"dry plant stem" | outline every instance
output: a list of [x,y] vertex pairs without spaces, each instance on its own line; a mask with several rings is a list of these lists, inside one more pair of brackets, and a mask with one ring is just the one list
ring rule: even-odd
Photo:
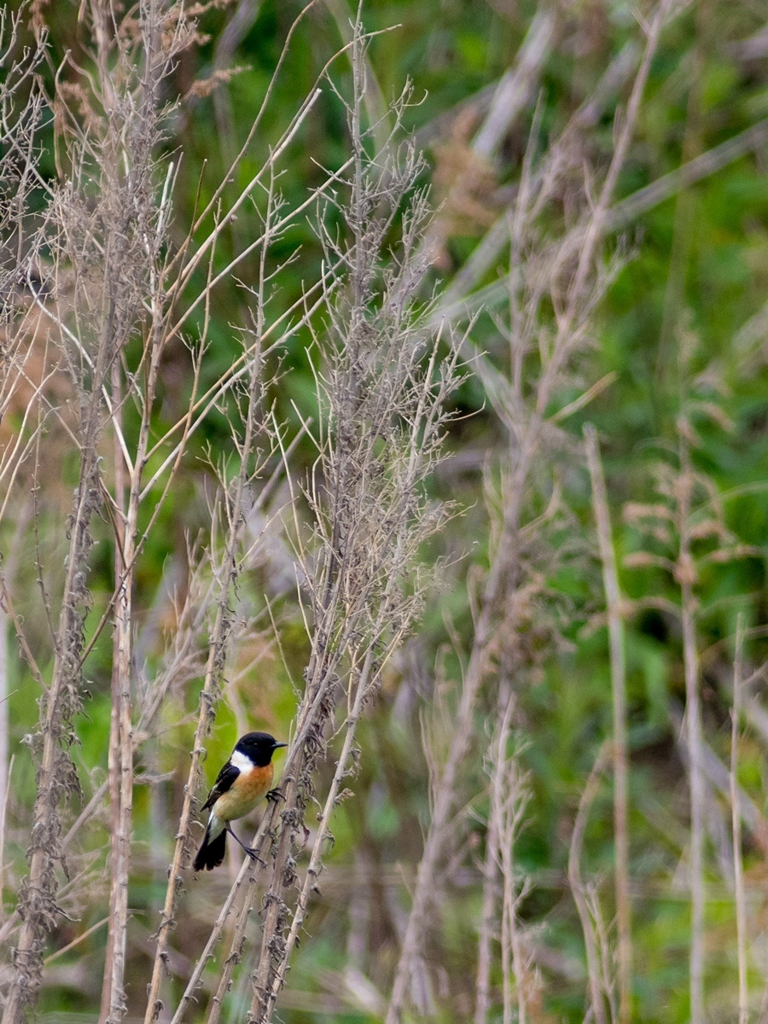
[[[365,95],[364,100],[369,122],[374,128],[375,147],[377,152],[382,151],[387,145],[389,134],[388,118],[389,109],[367,53],[363,58],[366,62],[365,75]],[[345,0],[325,0],[325,3],[335,22],[340,35],[347,49],[354,50],[354,24],[350,17],[350,10]]]
[[[502,1024],[511,1024],[513,1009],[512,993],[513,971],[520,1001],[519,1018],[521,1024],[525,1024],[525,1006],[522,989],[522,976],[518,974],[515,954],[518,943],[513,943],[516,930],[513,853],[513,844],[504,842],[506,836],[502,838],[500,824],[499,847],[495,854],[499,860],[502,883],[501,938],[501,958],[503,1001]],[[509,726],[511,703],[504,712],[499,732],[491,794],[493,802],[497,805],[496,815],[501,819],[503,815],[503,781],[506,764],[506,749],[509,738]]]
[[629,885],[627,706],[624,635],[621,592],[619,584],[606,490],[596,430],[592,424],[585,424],[584,431],[587,457],[592,487],[593,503],[607,604],[613,701],[614,829],[616,866],[615,883],[617,915],[619,981],[619,1019],[622,1024],[628,1024],[631,1012],[631,981],[632,959],[631,928],[631,905]]
[[14,957],[12,977],[3,1016],[3,1024],[23,1024],[25,1008],[35,1001],[40,985],[45,932],[54,924],[56,916],[55,894],[56,890],[55,865],[58,859],[60,827],[57,808],[64,794],[61,775],[60,746],[70,705],[78,680],[72,677],[73,664],[77,664],[80,633],[78,610],[83,597],[80,575],[88,544],[88,531],[94,507],[93,494],[97,486],[98,458],[96,441],[99,425],[99,389],[107,371],[106,346],[100,346],[93,377],[94,387],[83,415],[83,444],[79,480],[72,511],[72,523],[52,679],[41,708],[42,753],[37,774],[37,793],[34,806],[30,868],[20,900],[23,921]]
[[[128,919],[128,892],[132,833],[133,735],[131,691],[132,640],[133,618],[132,612],[133,570],[125,571],[125,565],[133,563],[133,550],[137,528],[138,498],[142,461],[137,459],[131,485],[127,520],[123,537],[122,551],[118,557],[119,569],[119,591],[115,605],[115,643],[116,663],[113,669],[116,684],[118,704],[117,717],[117,756],[114,767],[118,769],[119,797],[117,820],[116,853],[112,866],[112,892],[110,925],[111,959],[107,963],[110,979],[110,994],[108,1024],[118,1024],[125,1010],[124,979],[125,975]],[[119,532],[115,543],[119,546]]]
[[437,868],[447,837],[447,828],[454,810],[456,798],[456,787],[462,765],[471,744],[473,714],[477,695],[487,670],[487,646],[493,634],[496,595],[501,584],[501,564],[503,560],[500,556],[486,588],[483,608],[476,627],[474,644],[466,670],[449,754],[436,786],[430,825],[415,882],[411,908],[399,958],[386,1020],[386,1024],[399,1024],[402,1009],[408,989],[411,968],[423,940],[429,906],[435,894]]
[[0,810],[0,915],[2,915],[3,899],[3,869],[2,856],[4,848],[6,809],[9,774],[8,751],[8,634],[9,623],[7,615],[0,600],[0,799],[2,803]]
[[[145,237],[144,246],[148,269],[151,317],[146,329],[143,382],[140,398],[141,417],[136,447],[132,458],[127,457],[125,469],[128,475],[126,504],[122,505],[120,492],[124,490],[123,469],[116,460],[116,574],[117,586],[114,605],[114,642],[116,661],[113,671],[116,676],[118,754],[115,767],[119,768],[119,811],[117,819],[116,855],[113,859],[110,927],[111,959],[107,962],[110,995],[107,1024],[118,1024],[125,1011],[125,979],[128,919],[128,890],[131,853],[133,797],[133,739],[132,676],[133,586],[139,540],[139,516],[144,468],[146,464],[152,412],[154,407],[160,363],[165,339],[162,330],[162,286],[156,271],[149,242]],[[148,125],[155,116],[156,68],[155,48],[157,44],[158,12],[152,3],[142,9],[141,25],[145,74],[142,86],[140,118]],[[151,163],[151,151],[144,145],[134,156],[130,174],[135,182],[147,177]],[[121,241],[109,238],[105,258],[109,272],[108,285],[114,295],[118,295],[118,278],[122,271],[119,258],[110,263],[110,247],[113,243],[119,254]],[[119,375],[114,376],[114,405],[111,420],[115,426],[116,444],[121,437],[120,420],[122,391]],[[94,24],[99,42],[105,29],[102,18],[106,12],[93,4]],[[108,72],[102,71],[102,95],[109,95],[112,85]],[[107,50],[99,50],[100,55],[106,57]],[[162,216],[157,230],[162,232]]]
[[[346,719],[344,742],[338,758],[331,785],[322,811],[318,817],[319,823],[304,882],[297,901],[291,926],[286,940],[283,961],[276,971],[268,1003],[262,1012],[265,1018],[271,1017],[279,993],[285,981],[291,954],[298,940],[311,895],[315,888],[322,864],[323,846],[330,836],[330,821],[343,781],[349,770],[349,764],[355,740],[355,734],[366,696],[371,692],[374,684],[374,650],[371,646],[365,654],[365,659],[361,669],[353,668],[351,674],[354,697]],[[386,604],[379,615],[378,630],[384,631],[387,609]],[[390,651],[394,649],[402,639],[402,635],[395,635],[389,643]],[[251,1011],[254,1016],[260,1008],[255,1001]]]
[[[490,999],[491,985],[492,951],[491,946],[495,931],[495,920],[498,880],[498,861],[500,818],[500,802],[491,797],[486,833],[486,849],[483,867],[483,898],[478,943],[478,963],[476,983],[475,1024],[486,1024],[491,1005]],[[497,702],[496,721],[503,721],[509,700],[508,687],[500,687]],[[498,770],[498,748],[501,742],[501,732],[495,737],[496,755],[493,760],[491,786],[495,787]]]
[[[213,995],[206,1020],[206,1024],[218,1024],[226,995],[230,988],[235,968],[241,961],[247,925],[253,906],[260,874],[262,870],[260,863],[274,841],[274,831],[278,818],[277,804],[273,804],[264,815],[257,838],[252,847],[258,860],[254,862],[245,861],[229,895],[232,895],[241,884],[246,874],[250,870],[250,878],[236,922],[230,946],[230,951],[223,966],[216,991]],[[194,976],[188,985],[179,1008],[173,1018],[172,1024],[176,1024],[181,1021],[183,1004],[193,995],[192,983]],[[218,941],[218,936],[213,929],[203,956],[210,956],[213,946],[212,942]],[[216,921],[216,926],[223,922],[223,912]],[[281,792],[288,794],[285,785],[281,781]]]
[[[515,847],[528,801],[524,778],[521,774],[515,753],[509,754],[507,750],[511,733],[511,717],[515,700],[507,696],[507,703],[499,726],[492,772],[491,797],[498,823],[497,835],[498,845],[495,854],[502,879],[502,917],[501,940],[503,983],[503,1024],[512,1024],[514,1014],[512,994],[512,977],[515,983],[518,1024],[525,1024],[527,1017],[526,994],[526,969],[517,911],[519,899],[517,888],[515,861]],[[508,685],[501,688],[509,693]]]
[[[224,926],[249,870],[255,873],[255,863],[246,857],[218,915],[202,953],[198,958],[184,992],[171,1020],[171,1024],[180,1024],[191,999],[193,998],[203,973],[223,932]],[[265,813],[254,841],[250,844],[257,856],[261,856],[265,846],[265,835],[273,827],[276,816],[275,807],[271,806]],[[243,904],[245,910],[244,917],[246,922],[253,902],[253,895],[245,897]],[[245,922],[242,928],[242,936],[239,935],[240,919],[238,919],[232,946],[245,935]],[[232,975],[229,971],[224,989],[226,993]],[[251,882],[255,885],[255,879],[252,873]]]
[[703,1024],[704,923],[705,889],[703,866],[704,834],[704,807],[705,791],[703,767],[701,714],[698,687],[698,672],[693,605],[694,600],[690,584],[684,583],[681,589],[683,610],[682,618],[686,691],[686,718],[687,742],[690,754],[691,848],[690,856],[691,916],[690,983],[691,1024]]
[[[38,379],[30,380],[28,363],[33,347],[28,345],[30,326],[26,312],[20,312],[17,300],[20,266],[37,258],[40,242],[28,228],[30,200],[41,179],[36,169],[37,132],[46,106],[35,72],[46,52],[47,36],[42,31],[29,46],[19,45],[28,11],[22,4],[16,11],[6,4],[0,11],[0,227],[4,250],[0,268],[0,335],[3,344],[0,359],[0,420],[4,420],[19,387],[30,383],[32,390],[14,439],[0,445],[0,520],[14,508],[10,498],[20,467],[37,445],[46,414],[42,393],[51,375],[46,349]],[[41,945],[56,913],[55,863],[58,853],[59,825],[56,808],[65,791],[49,773],[38,779],[46,786],[46,796],[36,799],[32,856],[51,837],[50,857],[42,848],[35,860],[35,870],[23,884],[19,900],[31,918],[28,928],[22,927],[23,950],[15,958],[7,999],[15,1005],[8,1011],[8,1021],[22,1017],[24,1004],[33,1002],[39,982]],[[22,625],[12,608],[3,578],[0,574],[0,918],[4,883],[2,861],[4,856],[8,798],[14,757],[8,758],[8,629],[11,621],[17,629]],[[42,686],[41,733],[49,715],[54,730],[63,711],[68,721],[66,684],[58,677],[48,703]],[[55,763],[60,737],[49,731],[46,768]],[[14,927],[15,914],[3,923],[3,932]],[[19,640],[25,658],[29,649],[25,640]],[[18,501],[14,511],[22,518]],[[34,658],[29,667],[35,677]]]
[[5,849],[5,834],[8,804],[12,774],[14,765],[15,755],[12,755],[8,765],[6,782],[5,787],[0,797],[2,801],[0,808],[0,914],[4,905],[3,899],[4,881],[4,875],[3,868]]
[[675,574],[681,589],[681,609],[686,700],[686,717],[685,722],[690,760],[691,843],[690,862],[691,911],[690,978],[690,1004],[691,1024],[704,1024],[703,986],[704,964],[704,926],[705,892],[704,867],[705,790],[703,741],[699,684],[699,662],[696,642],[695,619],[696,600],[693,591],[695,569],[691,551],[690,523],[693,474],[688,446],[681,433],[680,444],[680,473],[677,481],[678,497],[677,511],[679,539],[679,552]]
[[[120,705],[119,643],[120,630],[116,627],[113,632],[113,663],[111,683],[111,704],[107,783],[110,799],[110,842],[112,867],[116,867],[120,858],[119,842],[121,797],[120,782]],[[125,572],[122,557],[125,535],[122,511],[125,506],[125,464],[115,430],[113,448],[114,472],[114,499],[119,513],[114,523],[115,535],[115,580],[120,580]],[[109,967],[113,962],[115,934],[114,923],[117,919],[116,901],[119,888],[113,883],[110,893],[110,909],[99,1021],[106,1021],[110,1012],[113,977]],[[120,367],[116,360],[112,369],[112,388],[115,398],[120,394]],[[115,594],[115,616],[119,616],[121,607]]]
[[730,772],[731,791],[732,823],[737,931],[737,951],[739,998],[739,1024],[747,1024],[748,1016],[747,949],[746,912],[743,870],[741,826],[741,816],[739,812],[739,799],[737,778],[738,772],[738,747],[740,730],[741,692],[743,681],[743,652],[744,638],[743,617],[740,612],[737,619],[734,667]]
[[475,1024],[486,1024],[491,1005],[490,1001],[492,956],[491,944],[494,932],[497,879],[497,868],[492,846],[497,844],[497,825],[492,812],[488,819],[486,838],[486,852],[483,865],[483,899],[478,940],[478,961],[474,1018]]
[[583,840],[590,808],[599,788],[600,777],[610,756],[610,745],[607,740],[601,747],[581,797],[571,840],[568,865],[568,878],[581,923],[586,947],[590,994],[591,1002],[596,1024],[607,1024],[603,995],[600,962],[595,931],[581,876],[580,859]]
[[23,884],[18,909],[23,920],[14,960],[14,968],[3,1017],[4,1024],[17,1024],[24,1019],[24,1008],[34,1002],[41,981],[42,953],[45,933],[57,919],[55,862],[61,859],[60,830],[57,808],[63,796],[75,783],[70,771],[71,763],[64,749],[69,741],[69,722],[79,703],[79,658],[82,647],[82,607],[87,598],[85,587],[85,559],[90,543],[89,529],[91,517],[99,502],[97,441],[100,433],[101,396],[113,358],[115,307],[108,307],[96,358],[92,361],[88,380],[83,383],[84,391],[79,431],[80,464],[78,485],[73,504],[61,608],[54,646],[54,661],[52,679],[41,705],[42,751],[38,766],[29,876]]

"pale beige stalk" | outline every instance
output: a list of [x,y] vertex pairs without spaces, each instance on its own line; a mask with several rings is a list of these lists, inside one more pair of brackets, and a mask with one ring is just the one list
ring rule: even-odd
[[593,503],[608,613],[613,709],[614,819],[614,834],[616,867],[615,874],[618,944],[619,988],[619,1019],[622,1024],[629,1024],[631,1013],[631,975],[632,969],[631,902],[629,884],[628,767],[626,676],[622,603],[605,483],[596,429],[590,424],[584,424],[585,443],[592,488]]

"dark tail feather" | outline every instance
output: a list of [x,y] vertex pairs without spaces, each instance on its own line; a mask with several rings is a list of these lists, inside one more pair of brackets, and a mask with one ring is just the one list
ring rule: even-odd
[[215,839],[209,839],[207,830],[202,844],[198,852],[193,865],[195,871],[200,871],[204,869],[211,870],[220,865],[223,861],[225,856],[226,842],[226,832],[222,831]]

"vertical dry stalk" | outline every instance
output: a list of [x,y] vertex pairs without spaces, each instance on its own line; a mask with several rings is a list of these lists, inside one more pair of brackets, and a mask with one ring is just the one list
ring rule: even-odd
[[569,853],[568,874],[569,882],[581,923],[586,947],[590,994],[592,1009],[597,1024],[607,1024],[603,994],[602,972],[597,940],[584,885],[581,877],[580,858],[589,811],[599,788],[600,777],[610,756],[610,744],[606,741],[602,746],[596,759],[581,797],[573,831]]
[[8,689],[8,621],[5,611],[0,603],[0,909],[2,905],[3,879],[3,867],[2,856],[4,848],[8,785],[9,781],[8,750],[8,715],[7,711]]
[[[461,769],[472,742],[476,702],[484,681],[492,667],[491,649],[505,601],[523,584],[521,522],[531,469],[544,437],[554,433],[545,413],[558,386],[562,384],[572,360],[586,346],[589,321],[607,284],[608,275],[600,268],[599,247],[607,222],[607,212],[634,128],[654,52],[671,4],[662,0],[649,26],[645,52],[633,88],[617,144],[598,199],[578,231],[553,246],[540,245],[535,260],[531,253],[534,219],[551,200],[559,175],[575,158],[567,149],[555,149],[547,174],[533,175],[530,156],[526,161],[515,209],[511,215],[510,327],[507,332],[510,352],[509,378],[481,359],[476,364],[490,401],[509,435],[509,451],[504,467],[503,523],[484,587],[460,697],[450,749],[436,786],[431,819],[415,882],[410,913],[396,969],[386,1024],[399,1024],[407,995],[411,967],[423,944],[430,915],[429,906],[439,893],[438,866],[451,842],[450,824],[456,806]],[[532,351],[539,354],[539,375],[534,384],[523,377],[523,370]],[[542,303],[547,296],[555,309],[553,329],[542,315]],[[513,636],[520,624],[510,620],[504,630]],[[529,305],[521,309],[519,291],[523,291]],[[574,270],[574,238],[579,239]],[[532,264],[525,268],[526,255]]]
[[[97,475],[98,391],[94,390],[87,401],[81,419],[82,457],[79,480],[71,515],[72,522],[60,622],[56,638],[56,655],[52,679],[41,705],[40,730],[42,745],[36,778],[37,792],[34,808],[30,868],[19,895],[18,911],[23,922],[14,956],[14,969],[2,1024],[19,1024],[24,1018],[24,1008],[34,1002],[41,983],[42,957],[46,932],[54,925],[58,915],[56,900],[56,863],[64,861],[60,846],[61,827],[57,808],[66,795],[78,789],[77,775],[67,750],[72,741],[71,722],[81,703],[79,660],[83,647],[83,623],[87,592],[85,588],[86,557],[90,546],[89,523],[98,504]],[[107,361],[103,356],[95,363],[93,379],[95,388],[100,388],[104,381]]]
[[[120,630],[115,629],[113,635],[113,659],[111,683],[111,703],[108,757],[108,774],[110,817],[110,851],[112,864],[117,864],[119,855],[118,844],[121,802],[119,761],[120,757],[120,726],[119,711],[120,707],[119,642]],[[116,430],[113,437],[114,481],[114,496],[117,507],[122,511],[125,506],[125,467]],[[125,571],[122,555],[124,540],[123,519],[115,519],[115,545],[114,562],[115,580],[121,579]],[[99,1021],[106,1021],[110,1012],[113,984],[112,971],[104,970]],[[107,934],[105,964],[113,963],[115,932],[111,922]],[[120,393],[120,379],[118,363],[114,362],[112,370],[112,392],[116,398]],[[113,887],[110,896],[110,922],[115,921],[117,887]],[[122,403],[118,401],[118,411]]]
[[[499,836],[499,801],[492,797],[490,801],[488,820],[486,824],[486,847],[483,868],[483,898],[478,941],[475,1012],[474,1017],[475,1024],[486,1024],[491,1005],[490,998],[492,959],[492,943],[495,932],[495,924],[498,881],[498,852],[500,843]],[[498,693],[496,721],[503,721],[506,709],[510,702],[510,695],[507,687],[501,686]],[[497,757],[492,760],[491,787],[495,784]],[[497,728],[496,742],[500,742],[500,733]]]
[[499,728],[491,790],[498,826],[498,845],[496,855],[503,882],[501,943],[503,978],[503,1024],[511,1024],[513,1017],[513,1002],[511,992],[511,980],[514,975],[518,1024],[526,1023],[527,967],[517,910],[522,893],[518,892],[518,884],[515,860],[515,849],[530,796],[526,775],[521,772],[518,759],[519,751],[507,752],[514,701],[513,697],[508,703]]
[[[21,29],[24,6],[14,12],[6,5],[0,11],[0,212],[0,496],[0,523],[5,519],[16,479],[38,439],[45,417],[42,393],[51,376],[47,360],[43,361],[37,382],[29,365],[35,328],[34,316],[22,294],[23,265],[32,265],[38,256],[39,238],[35,236],[29,202],[40,185],[34,172],[37,134],[46,108],[34,73],[45,55],[46,37],[39,33],[33,46],[19,54]],[[9,661],[8,638],[10,619],[0,596],[0,905],[3,891],[3,861],[11,765],[9,761],[8,674]],[[5,419],[23,408],[21,426],[6,436]],[[25,398],[24,393],[30,389],[32,394]]]
[[[345,731],[342,749],[338,758],[332,781],[322,810],[318,815],[319,825],[302,886],[293,913],[293,917],[284,946],[282,962],[277,966],[268,1001],[262,1012],[263,1019],[269,1019],[285,980],[291,954],[297,943],[312,893],[317,891],[317,883],[322,867],[323,845],[333,838],[330,828],[331,815],[338,802],[344,778],[350,774],[350,761],[355,743],[356,728],[361,716],[366,698],[371,698],[375,686],[374,647],[370,647],[365,655],[365,662],[362,667],[354,665],[350,671],[349,693],[352,698],[345,724]],[[391,639],[384,661],[402,640],[404,633],[398,632]],[[262,1003],[258,994],[251,1011],[254,1018]],[[386,624],[381,620],[380,629]],[[352,657],[356,658],[357,652],[353,652]]]
[[696,600],[693,593],[696,571],[691,552],[691,503],[694,480],[687,440],[680,430],[680,473],[676,483],[676,512],[679,541],[679,551],[675,575],[680,587],[686,703],[686,726],[690,765],[691,836],[690,871],[691,902],[690,991],[691,1024],[703,1024],[704,925],[705,895],[704,865],[705,787],[701,709],[699,686],[699,665],[695,625]]
[[484,869],[483,915],[478,947],[478,979],[476,989],[475,1020],[486,1020],[491,1007],[490,996],[491,945],[496,929],[495,912],[497,881],[501,876],[501,957],[504,1024],[510,1024],[513,1018],[513,1006],[516,1001],[518,1022],[524,1024],[527,1018],[526,1001],[530,982],[517,913],[517,908],[523,893],[519,891],[515,859],[515,848],[530,796],[526,776],[519,767],[519,748],[510,753],[511,721],[515,703],[510,686],[505,682],[499,689],[499,713],[489,755],[487,768],[490,778],[490,804],[486,835],[487,848]]
[[492,942],[495,930],[495,910],[497,898],[498,872],[493,850],[498,846],[498,823],[490,812],[486,828],[486,850],[483,866],[483,898],[478,938],[478,954],[474,1018],[475,1024],[486,1024],[491,1006],[491,972],[493,959]]
[[734,884],[736,904],[738,980],[739,986],[739,1024],[747,1024],[748,1016],[747,950],[746,916],[741,829],[741,816],[739,812],[738,775],[738,747],[740,731],[741,691],[743,676],[743,657],[744,635],[743,617],[741,613],[737,616],[736,641],[733,676],[733,694],[730,777],[734,866]]
[[585,424],[584,429],[586,451],[592,487],[593,503],[607,604],[613,701],[614,830],[616,866],[615,881],[618,939],[619,983],[619,1019],[622,1024],[628,1024],[631,1012],[631,978],[632,956],[631,931],[631,905],[629,887],[627,704],[622,600],[617,571],[608,504],[596,430],[592,424]]

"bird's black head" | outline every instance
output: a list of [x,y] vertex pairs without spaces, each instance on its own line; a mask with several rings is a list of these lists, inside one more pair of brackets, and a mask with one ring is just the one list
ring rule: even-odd
[[276,741],[272,735],[262,732],[251,732],[240,738],[236,745],[235,750],[245,755],[258,767],[263,767],[270,764],[274,750],[288,745],[285,743]]

